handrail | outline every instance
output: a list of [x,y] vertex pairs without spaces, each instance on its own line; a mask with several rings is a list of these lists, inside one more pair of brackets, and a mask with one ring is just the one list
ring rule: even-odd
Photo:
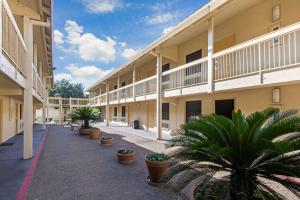
[[205,58],[202,58],[198,60],[182,65],[178,67],[174,68],[162,73],[162,76],[167,75],[180,70],[193,66],[197,64],[203,63],[204,62],[208,60],[208,57],[203,57]]
[[135,85],[145,82],[146,82],[153,79],[157,77],[157,75],[153,75],[155,76],[152,76],[137,82],[135,82]]
[[300,22],[299,22],[283,28],[282,28],[276,31],[271,32],[258,37],[252,39],[236,45],[214,54],[213,55],[212,57],[214,58],[230,53],[256,44],[264,41],[267,40],[271,39],[275,37],[281,36],[290,32],[300,29]]
[[27,48],[24,41],[22,34],[21,34],[16,22],[12,12],[11,11],[11,10],[6,0],[2,0],[2,4],[8,15],[11,21],[18,36],[23,46],[25,51],[27,51]]

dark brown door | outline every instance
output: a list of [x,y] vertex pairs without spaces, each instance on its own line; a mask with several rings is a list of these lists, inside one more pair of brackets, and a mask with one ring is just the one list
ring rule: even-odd
[[227,99],[225,100],[216,100],[215,103],[215,114],[220,115],[222,115],[230,119],[232,119],[232,112],[234,109],[234,99]]
[[189,120],[195,119],[201,115],[202,111],[201,101],[187,101],[186,104],[186,122],[191,121]]

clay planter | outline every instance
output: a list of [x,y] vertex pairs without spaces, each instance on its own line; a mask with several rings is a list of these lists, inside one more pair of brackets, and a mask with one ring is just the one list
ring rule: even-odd
[[134,152],[132,153],[125,154],[123,153],[117,153],[117,158],[119,163],[124,164],[129,164],[133,162],[134,160]]
[[91,128],[89,134],[90,139],[97,140],[100,138],[100,129],[96,128]]
[[107,146],[111,146],[112,144],[112,140],[114,139],[110,138],[102,138],[100,142],[101,142],[101,145]]
[[79,130],[79,134],[82,135],[89,135],[91,129],[80,128]]
[[150,183],[158,183],[158,184],[163,182],[163,180],[162,179],[167,175],[170,162],[169,160],[159,161],[151,161],[146,158],[145,160],[147,165],[149,175],[149,179]]

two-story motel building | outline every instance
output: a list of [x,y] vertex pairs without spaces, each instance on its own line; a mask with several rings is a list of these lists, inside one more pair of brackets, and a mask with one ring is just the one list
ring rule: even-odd
[[131,126],[132,120],[139,120],[140,128],[157,131],[159,140],[163,130],[176,131],[183,123],[196,116],[203,114],[215,113],[231,117],[232,110],[240,109],[247,114],[270,107],[276,107],[282,109],[300,109],[300,0],[212,0],[178,25],[169,32],[148,46],[131,59],[91,86],[87,90],[95,96],[91,101],[92,106],[100,107],[107,123],[118,123]]
[[52,48],[52,0],[0,0],[0,49],[1,47],[0,59],[0,143],[4,143],[17,134],[23,132],[24,134],[24,145],[23,155],[24,159],[33,157],[33,125],[35,109],[43,107],[43,128],[45,128],[45,116],[47,93],[47,89],[53,86]]

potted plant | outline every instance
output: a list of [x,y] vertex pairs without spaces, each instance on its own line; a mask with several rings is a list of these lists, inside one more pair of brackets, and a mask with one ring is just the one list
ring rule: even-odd
[[[215,114],[200,117],[200,118],[189,122],[183,126],[184,133],[173,140],[174,144],[180,151],[176,151],[174,165],[170,168],[169,179],[169,184],[178,191],[182,191],[192,182],[193,187],[190,187],[188,198],[205,199],[217,199],[217,197],[224,199],[286,199],[282,190],[272,187],[272,185],[281,185],[295,195],[299,195],[299,184],[287,177],[300,178],[300,169],[299,164],[300,156],[299,152],[300,148],[300,115],[294,110],[281,111],[277,109],[270,108],[260,112],[256,112],[247,116],[240,111],[233,111],[231,119]],[[215,176],[215,174],[223,174],[220,176]]]
[[98,110],[93,108],[85,107],[81,107],[83,108],[77,108],[71,115],[72,120],[82,120],[84,123],[79,130],[79,133],[82,135],[90,135],[90,138],[93,139],[99,139],[100,137],[100,129],[96,128],[90,126],[89,121],[99,119],[100,114]]
[[161,153],[150,153],[146,155],[145,160],[147,165],[149,176],[149,182],[152,183],[161,183],[163,182],[163,178],[167,175],[170,162],[170,157],[165,154]]
[[121,149],[118,150],[117,155],[118,162],[122,164],[128,164],[133,162],[134,160],[134,152],[133,150],[121,148]]
[[101,145],[110,146],[112,145],[112,137],[103,137],[100,142],[101,142]]

